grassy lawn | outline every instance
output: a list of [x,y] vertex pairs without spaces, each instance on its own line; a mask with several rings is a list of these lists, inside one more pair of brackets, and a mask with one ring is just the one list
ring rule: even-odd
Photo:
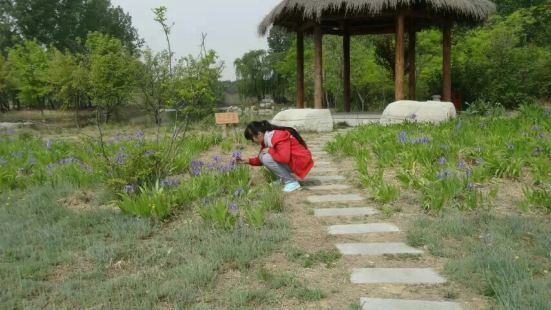
[[508,117],[498,115],[478,116],[462,116],[455,120],[436,125],[418,124],[413,120],[400,125],[384,126],[373,125],[363,126],[337,138],[327,149],[335,154],[351,156],[356,162],[360,181],[389,217],[398,212],[417,210],[416,218],[409,221],[408,239],[410,244],[419,247],[427,247],[431,254],[445,259],[444,273],[452,280],[462,284],[466,289],[488,298],[495,307],[502,309],[551,309],[551,299],[548,293],[551,287],[551,227],[551,119],[550,112],[536,106],[521,106],[516,116]]
[[[232,165],[232,158],[238,150],[245,148],[241,137],[222,140],[210,130],[193,131],[177,142],[182,146],[166,161],[171,140],[155,141],[155,130],[136,131],[132,129],[121,132],[116,126],[106,128],[104,146],[84,135],[62,139],[50,134],[24,130],[0,132],[1,145],[0,202],[0,281],[4,282],[0,295],[0,304],[7,308],[192,308],[199,309],[269,307],[285,299],[307,302],[325,298],[324,291],[310,287],[294,273],[283,273],[265,270],[263,261],[281,248],[284,241],[289,239],[290,229],[282,213],[284,202],[280,189],[269,185],[260,171]],[[233,285],[232,274],[242,274],[247,280],[245,285],[227,290],[223,285]]]

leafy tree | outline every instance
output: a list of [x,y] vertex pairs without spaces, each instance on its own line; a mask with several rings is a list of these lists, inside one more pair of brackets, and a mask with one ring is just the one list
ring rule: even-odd
[[56,49],[52,49],[49,61],[47,71],[48,82],[52,88],[53,97],[60,102],[64,108],[72,108],[75,112],[75,121],[78,128],[79,122],[78,114],[86,98],[86,92],[88,88],[88,72],[81,55],[77,54],[63,53]]
[[[131,17],[119,7],[113,7],[110,0],[3,0],[0,8],[4,9],[0,22],[0,32],[9,34],[8,38],[15,34],[26,40],[34,40],[45,45],[52,45],[61,50],[68,49],[72,51],[81,51],[82,47],[77,38],[85,39],[89,32],[97,31],[108,34],[121,40],[126,47],[133,50],[141,43],[136,30],[132,25]],[[4,44],[9,46],[9,42]]]
[[155,53],[149,49],[143,50],[143,63],[139,66],[137,80],[138,86],[141,91],[143,106],[147,112],[151,114],[155,120],[156,125],[160,125],[161,121],[161,110],[167,106],[171,106],[174,102],[174,81],[173,77],[170,73],[170,68],[168,52]]
[[260,100],[269,92],[268,85],[268,81],[270,80],[272,73],[272,69],[267,58],[268,54],[265,50],[253,50],[243,55],[243,57],[235,60],[234,65],[236,69],[236,75],[238,82],[238,88],[239,92],[242,97],[254,97]]
[[221,85],[219,81],[223,67],[222,63],[217,62],[217,55],[213,50],[209,50],[207,53],[196,58],[190,55],[179,60],[175,74],[177,78],[176,84],[176,88],[182,101],[180,106],[184,106],[185,112],[192,116],[203,116],[207,113],[212,112],[218,96],[220,92],[219,89]]
[[35,41],[26,41],[24,44],[16,46],[8,51],[9,72],[8,77],[18,91],[18,98],[27,108],[37,108],[42,110],[46,107],[47,96],[51,91],[51,87],[47,82],[48,52]]
[[89,51],[89,83],[88,94],[96,105],[99,111],[105,114],[105,122],[107,122],[114,111],[119,107],[127,103],[135,84],[135,79],[136,61],[129,52],[123,45],[121,41],[111,36],[95,32],[88,35],[86,46]]

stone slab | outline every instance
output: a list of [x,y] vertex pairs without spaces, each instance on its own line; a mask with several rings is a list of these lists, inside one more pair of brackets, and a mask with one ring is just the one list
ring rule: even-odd
[[345,181],[345,177],[336,175],[338,176],[332,175],[334,176],[328,175],[330,176],[310,176],[306,178],[304,182],[308,184],[314,184],[326,182]]
[[307,201],[311,203],[320,203],[341,202],[346,202],[361,201],[365,199],[365,198],[359,195],[355,194],[338,194],[334,195],[321,195],[309,196],[307,197]]
[[435,301],[410,300],[398,299],[391,299],[369,298],[361,298],[360,303],[363,310],[461,310],[461,306],[457,303],[453,302]]
[[330,166],[331,164],[331,162],[327,161],[315,161],[314,163],[314,167],[321,166]]
[[333,225],[328,228],[328,233],[331,235],[353,234],[372,233],[400,232],[398,227],[392,224],[384,223],[371,223],[369,224],[353,224]]
[[342,184],[330,184],[328,185],[308,186],[307,189],[312,190],[328,191],[335,190],[344,190],[349,189],[352,187],[350,185]]
[[456,118],[456,110],[452,102],[429,101],[423,102],[407,100],[400,100],[402,101],[397,101],[390,104],[386,107],[380,119],[380,123],[384,125],[400,123],[405,121],[416,122],[423,122],[436,123],[446,121],[451,118]]
[[315,216],[319,217],[342,216],[360,216],[373,215],[378,214],[378,211],[372,208],[364,207],[358,208],[328,208],[316,209],[314,210]]
[[422,254],[423,251],[409,246],[404,243],[392,243],[353,243],[337,244],[336,246],[340,252],[344,255],[361,255],[374,256],[388,254]]
[[304,131],[325,132],[331,132],[333,129],[333,119],[330,110],[326,109],[289,109],[280,112],[272,119],[271,123],[276,125],[283,126],[292,127],[296,129],[300,132]]
[[437,272],[430,268],[354,268],[351,277],[351,282],[355,284],[377,284],[388,283],[411,284],[438,284],[445,283],[446,279],[440,276]]

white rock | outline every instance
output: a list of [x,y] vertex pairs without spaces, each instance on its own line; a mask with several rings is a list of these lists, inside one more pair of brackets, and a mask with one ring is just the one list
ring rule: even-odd
[[453,103],[449,102],[429,101],[424,102],[405,100],[397,101],[390,104],[386,107],[380,119],[380,124],[384,125],[401,123],[407,120],[413,122],[427,122],[436,123],[448,120],[448,119],[456,117],[456,111]]
[[333,119],[330,110],[326,109],[289,109],[280,112],[273,118],[272,123],[281,126],[292,127],[300,131],[329,132],[333,130]]

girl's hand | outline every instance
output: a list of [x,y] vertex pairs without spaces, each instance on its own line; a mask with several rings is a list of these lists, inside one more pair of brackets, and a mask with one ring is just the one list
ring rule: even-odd
[[263,148],[261,152],[265,154],[267,154],[269,152],[269,148],[264,148],[264,150]]
[[248,162],[240,158],[236,158],[236,163],[239,164],[248,164]]

